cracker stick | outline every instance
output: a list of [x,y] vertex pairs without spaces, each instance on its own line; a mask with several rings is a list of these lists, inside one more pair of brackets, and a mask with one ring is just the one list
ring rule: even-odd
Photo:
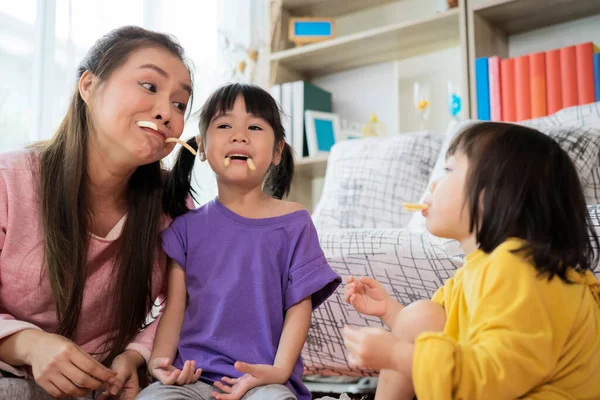
[[248,158],[247,161],[247,165],[250,170],[254,171],[256,168],[256,167],[252,159],[253,158]]
[[195,156],[197,153],[191,146],[184,141],[177,138],[168,138],[164,141],[167,142],[175,142],[180,144],[188,150]]
[[405,210],[410,211],[421,211],[425,210],[429,207],[427,204],[419,203],[403,203],[403,206]]

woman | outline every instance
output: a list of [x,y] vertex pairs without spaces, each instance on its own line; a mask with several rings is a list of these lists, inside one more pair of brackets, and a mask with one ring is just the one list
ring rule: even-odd
[[0,154],[0,374],[0,398],[88,397],[100,393],[104,397],[121,393],[123,398],[133,398],[139,390],[137,369],[145,364],[150,354],[156,324],[145,326],[149,311],[163,289],[166,259],[159,246],[159,233],[169,222],[162,213],[162,176],[160,162],[173,148],[173,144],[165,145],[165,137],[180,137],[183,130],[185,111],[191,95],[191,75],[184,62],[183,49],[170,37],[136,27],[122,27],[101,38],[90,50],[78,70],[78,82],[67,114],[53,138],[26,151]]

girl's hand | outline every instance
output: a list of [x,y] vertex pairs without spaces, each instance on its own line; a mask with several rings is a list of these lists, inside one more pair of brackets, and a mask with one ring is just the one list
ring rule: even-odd
[[98,398],[98,400],[104,400],[118,395],[119,400],[133,400],[139,392],[138,369],[144,363],[142,356],[138,353],[132,350],[126,350],[114,359],[110,368],[118,374],[106,385],[105,390]]
[[41,331],[31,330],[31,342],[27,362],[32,368],[32,372],[36,382],[53,397],[84,397],[91,391],[97,389],[114,378],[116,373],[103,365],[71,341],[62,336]]
[[350,354],[348,358],[350,364],[378,370],[385,369],[390,369],[394,367],[393,359],[394,349],[398,340],[395,336],[381,328],[368,327],[355,330],[345,326],[343,333],[344,342]]
[[196,369],[196,364],[194,360],[189,360],[184,363],[184,367],[180,370],[174,367],[170,359],[162,357],[158,357],[151,360],[149,364],[149,373],[165,385],[183,385],[193,383],[195,383],[199,378],[203,369]]
[[218,400],[239,400],[250,390],[256,387],[272,384],[284,384],[289,379],[289,375],[282,369],[273,365],[257,364],[249,364],[241,362],[236,362],[234,366],[239,371],[245,374],[239,378],[235,379],[224,377],[222,379],[227,385],[217,381],[213,385],[224,393],[211,392],[211,396]]
[[354,276],[348,276],[346,285],[344,298],[345,302],[351,304],[359,313],[383,318],[392,307],[393,300],[382,285],[370,277],[362,277],[357,281]]

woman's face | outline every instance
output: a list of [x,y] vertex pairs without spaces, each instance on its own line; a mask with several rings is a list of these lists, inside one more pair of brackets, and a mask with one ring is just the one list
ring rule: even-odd
[[173,150],[174,143],[165,144],[165,139],[171,137],[179,138],[183,131],[185,110],[191,94],[191,83],[189,71],[182,61],[168,51],[159,47],[140,48],[132,53],[124,64],[113,72],[109,78],[103,82],[88,72],[83,74],[79,83],[79,91],[89,107],[92,121],[92,128],[90,132],[90,151],[99,151],[104,159],[109,158],[123,164],[135,166],[144,165],[162,159]]

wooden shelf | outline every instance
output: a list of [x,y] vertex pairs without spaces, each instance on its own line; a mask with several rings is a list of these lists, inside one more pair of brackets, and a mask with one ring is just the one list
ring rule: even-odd
[[307,177],[317,177],[324,176],[326,169],[327,165],[328,155],[322,155],[324,156],[312,157],[307,157],[295,159],[295,172],[303,175]]
[[366,9],[383,5],[393,2],[397,0],[309,0],[282,0],[283,8],[289,11],[291,15],[300,16],[308,16],[335,17],[360,11]]
[[493,0],[481,5],[475,6],[473,11],[495,28],[509,35],[525,32],[589,16],[600,13],[600,0]]
[[401,59],[448,47],[450,43],[459,43],[460,38],[459,19],[460,15],[459,8],[448,11],[414,21],[400,23],[345,36],[322,42],[282,51],[271,54],[271,61],[277,61],[284,67],[307,79],[340,71],[376,63]]

